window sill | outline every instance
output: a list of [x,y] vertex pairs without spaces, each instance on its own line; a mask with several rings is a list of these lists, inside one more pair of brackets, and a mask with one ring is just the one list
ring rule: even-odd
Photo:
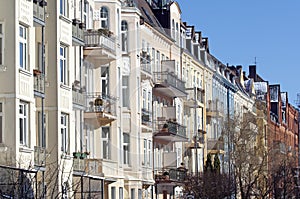
[[19,73],[20,73],[27,76],[31,77],[32,75],[29,71],[25,69],[19,68]]
[[19,148],[19,152],[27,153],[31,153],[35,150],[33,150],[26,146],[20,146]]
[[60,19],[65,22],[69,24],[72,22],[68,17],[60,14],[59,19]]
[[68,91],[72,90],[71,89],[71,87],[62,83],[60,83],[60,88],[64,89]]
[[62,154],[61,155],[61,159],[71,160],[72,158],[70,155],[63,152],[61,152]]

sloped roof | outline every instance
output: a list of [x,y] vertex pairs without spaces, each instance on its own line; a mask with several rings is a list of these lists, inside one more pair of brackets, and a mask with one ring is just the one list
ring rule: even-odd
[[164,34],[166,34],[166,31],[165,33],[164,29],[155,16],[151,8],[146,0],[133,0],[137,8],[141,11],[142,17],[143,17],[145,22],[146,22],[156,29]]

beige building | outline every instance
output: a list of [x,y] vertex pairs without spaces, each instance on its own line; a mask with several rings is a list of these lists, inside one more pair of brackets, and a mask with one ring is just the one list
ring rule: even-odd
[[[234,81],[225,66],[209,53],[208,40],[192,27],[182,22],[180,6],[174,1],[136,0],[53,0],[47,2],[43,0],[16,0],[8,2],[0,0],[0,177],[1,181],[0,194],[17,198],[21,196],[48,198],[131,198],[160,198],[181,197],[184,193],[184,180],[188,170],[190,174],[203,172],[208,153],[225,154],[224,146],[214,148],[220,136],[220,125],[227,111],[226,106],[234,101],[233,92],[230,102],[226,101],[227,88],[222,81],[226,79],[227,83],[234,85]],[[252,104],[252,100],[238,92],[236,96],[238,104]],[[14,182],[19,188],[10,186]]]

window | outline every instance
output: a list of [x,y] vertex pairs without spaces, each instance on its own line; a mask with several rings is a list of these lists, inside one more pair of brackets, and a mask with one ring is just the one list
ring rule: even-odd
[[[140,189],[138,189],[138,199],[142,199],[142,190]],[[147,195],[146,198],[148,198]]]
[[123,187],[119,187],[119,199],[123,199]]
[[127,165],[129,165],[130,158],[129,154],[130,150],[130,137],[128,133],[123,133],[123,163]]
[[68,132],[68,128],[69,118],[67,114],[62,113],[61,116],[61,128],[60,126],[61,130],[61,151],[65,153],[68,153],[69,137]]
[[108,29],[108,24],[109,26],[108,22],[109,18],[108,9],[105,7],[101,7],[100,12],[100,22],[101,28]]
[[129,101],[130,103],[129,98],[129,76],[122,76],[122,103],[123,107],[128,107],[129,109]]
[[147,141],[148,140],[144,139],[143,150],[144,157],[143,161],[143,165],[146,165],[147,161]]
[[110,159],[111,157],[110,139],[110,131],[109,127],[102,127],[102,148],[103,146],[102,151],[102,158],[105,159]]
[[4,63],[3,58],[4,60],[4,55],[3,57],[4,51],[4,39],[5,41],[4,36],[3,24],[1,22],[0,24],[0,65],[3,65]]
[[127,52],[128,50],[128,26],[127,22],[123,20],[121,23],[121,36],[122,48],[122,52]]
[[23,145],[28,146],[28,132],[29,126],[28,128],[29,123],[28,112],[29,114],[28,107],[28,103],[22,102],[20,102],[19,107],[19,120],[20,140],[20,144]]
[[147,110],[150,111],[151,111],[151,106],[152,98],[151,100],[152,96],[152,93],[150,92],[148,92],[148,97],[147,104],[148,102],[147,106]]
[[67,16],[68,13],[66,12],[68,11],[67,7],[68,9],[67,0],[60,0],[60,14],[64,16]]
[[0,102],[0,143],[3,143],[3,116],[4,118],[3,111],[3,104],[4,103]]
[[116,187],[111,187],[111,199],[116,199]]
[[102,94],[104,95],[108,95],[109,93],[109,67],[101,67],[101,74],[102,90]]
[[27,70],[27,52],[28,54],[27,45],[27,28],[24,26],[20,25],[19,28],[19,62],[20,68]]
[[147,94],[145,89],[143,89],[142,98],[143,101],[142,106],[143,109],[146,109],[146,99],[147,101],[146,94]]
[[148,149],[147,154],[148,152],[147,159],[148,157],[147,161],[147,165],[150,166],[152,165],[152,158],[151,154],[152,150],[152,144],[151,140],[148,140]]
[[44,116],[39,110],[38,115],[38,145],[42,147],[46,147],[46,115],[44,112]]
[[160,57],[160,53],[161,52],[157,51],[156,60],[156,72],[161,72],[161,70],[160,65],[161,67],[161,64],[160,60],[161,62]]
[[135,199],[135,189],[133,188],[131,188],[131,199]]
[[60,82],[64,84],[67,84],[68,83],[67,79],[68,81],[67,69],[68,71],[67,66],[67,47],[61,46],[60,49]]

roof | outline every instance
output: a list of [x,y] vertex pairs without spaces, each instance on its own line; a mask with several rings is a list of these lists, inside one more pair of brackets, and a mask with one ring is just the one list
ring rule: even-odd
[[133,0],[137,8],[141,11],[142,17],[143,17],[145,22],[146,22],[155,28],[159,31],[164,34],[166,34],[166,31],[165,33],[164,29],[155,16],[151,8],[146,0]]

